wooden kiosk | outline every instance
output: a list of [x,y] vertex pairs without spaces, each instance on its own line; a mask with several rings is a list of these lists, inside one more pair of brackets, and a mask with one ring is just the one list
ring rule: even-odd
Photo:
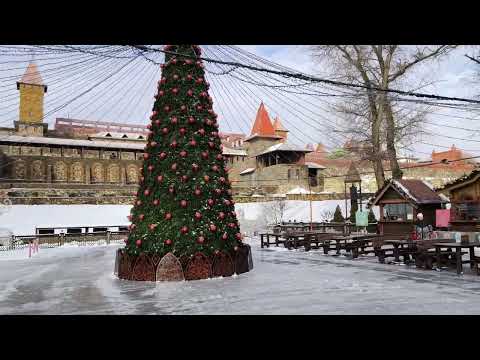
[[480,231],[480,170],[476,169],[469,174],[444,185],[441,189],[437,189],[437,192],[448,196],[451,202],[450,223],[450,227],[452,231],[469,232],[475,232]]
[[373,198],[369,202],[369,207],[374,206],[379,206],[380,210],[380,218],[378,225],[380,234],[403,234],[412,232],[416,221],[416,217],[418,213],[423,213],[424,217],[423,224],[435,226],[435,213],[436,209],[441,209],[443,204],[448,203],[448,198],[442,194],[435,193],[432,185],[422,180],[392,180],[385,183],[383,187],[377,191]]

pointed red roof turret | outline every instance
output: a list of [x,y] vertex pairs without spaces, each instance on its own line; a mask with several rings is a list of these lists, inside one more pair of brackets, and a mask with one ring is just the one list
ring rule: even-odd
[[286,132],[289,130],[285,129],[278,116],[275,119],[273,124],[274,130],[278,131],[282,131]]
[[266,110],[264,105],[262,101],[257,112],[257,115],[250,135],[275,135],[275,130],[273,126],[267,111]]
[[45,88],[45,92],[47,91],[47,87],[44,83],[37,66],[35,62],[31,61],[22,77],[17,83],[17,90],[19,86],[19,84],[23,84],[34,85],[42,86]]
[[20,83],[35,85],[44,85],[43,80],[40,74],[36,64],[34,62],[30,62],[25,72],[20,81]]

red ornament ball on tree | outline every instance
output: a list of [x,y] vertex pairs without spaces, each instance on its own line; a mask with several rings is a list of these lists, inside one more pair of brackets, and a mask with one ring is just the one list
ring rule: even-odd
[[224,212],[220,212],[219,214],[219,218],[223,220],[225,217],[225,213]]
[[175,191],[174,187],[172,186],[170,186],[169,189],[169,193],[173,194]]
[[168,105],[164,107],[164,111],[167,112],[171,111],[170,110],[170,108]]
[[172,244],[172,240],[168,239],[167,238],[164,242],[166,246],[167,245],[168,246]]
[[211,148],[215,148],[215,144],[212,142],[208,142],[209,147]]
[[161,159],[165,159],[167,155],[165,152],[163,152],[159,154],[159,158]]
[[222,236],[223,241],[224,240],[227,240],[228,238],[227,232],[226,234],[225,232]]
[[207,182],[209,182],[210,178],[208,175],[205,175],[204,177],[204,181]]
[[196,109],[199,111],[201,111],[203,109],[202,105],[197,105]]
[[216,225],[212,224],[210,224],[209,229],[210,231],[215,232],[217,228]]
[[155,119],[155,125],[158,126],[160,125],[161,121],[157,119],[156,121]]
[[167,220],[171,220],[172,216],[172,214],[170,213],[166,213],[165,216],[166,221]]
[[145,153],[143,154],[144,160],[147,160],[149,158],[149,154],[147,153]]
[[141,246],[142,242],[140,239],[136,241],[136,246],[139,247]]
[[169,132],[168,127],[167,129],[166,127],[162,129],[162,132],[164,135],[168,134],[168,130]]
[[188,119],[189,124],[194,124],[196,122],[194,117],[190,116]]
[[201,154],[202,158],[207,159],[209,155],[210,154],[206,151],[203,151]]
[[195,216],[195,219],[200,220],[202,218],[202,214],[201,213],[197,211],[194,216]]
[[157,180],[158,182],[162,182],[163,180],[163,175],[159,175],[158,177],[157,175]]
[[193,90],[191,89],[190,89],[187,91],[187,95],[190,96],[194,95],[193,94]]
[[140,221],[144,221],[143,220],[145,216],[144,214],[140,214],[138,217]]
[[197,188],[197,189],[194,190],[194,194],[197,196],[200,196],[201,194],[201,190]]
[[180,156],[184,158],[185,157],[187,156],[187,152],[183,150],[179,153]]
[[176,74],[174,74],[173,77],[174,80],[178,80],[179,78],[180,77]]
[[143,203],[142,202],[141,200],[137,200],[136,203],[137,206],[139,206]]
[[158,93],[158,96],[163,96],[164,95],[164,91],[162,90],[161,89]]
[[153,201],[153,205],[156,206],[160,205],[159,204],[159,200],[157,199],[156,199]]
[[181,200],[180,202],[180,206],[184,208],[187,207],[187,201],[185,200]]
[[203,244],[205,240],[206,239],[202,236],[200,236],[197,238],[197,242],[200,244]]
[[182,175],[181,179],[184,183],[185,182],[188,180],[188,176],[184,175]]
[[176,171],[177,169],[177,164],[175,163],[171,165],[171,169],[172,171]]
[[180,135],[184,136],[186,132],[186,129],[185,128],[181,128],[179,129]]
[[187,109],[188,108],[184,105],[181,105],[181,111],[184,111],[184,113]]
[[150,224],[149,227],[150,231],[154,231],[157,226],[157,224]]
[[175,139],[170,145],[172,148],[176,148],[178,144],[177,143]]
[[199,170],[199,166],[198,165],[194,163],[193,165],[192,163],[192,170],[194,171],[198,171]]
[[178,92],[178,88],[173,88],[172,91],[172,92],[175,96]]
[[184,234],[186,234],[188,231],[188,227],[186,226],[184,226],[181,228],[181,232]]
[[214,204],[214,200],[212,199],[208,199],[207,203],[208,203],[209,206],[213,206]]
[[213,171],[217,172],[219,169],[217,165],[213,165],[212,168]]
[[[199,77],[198,79],[197,77],[196,83],[201,84],[203,82],[203,78]],[[197,63],[198,65],[198,62]]]
[[197,143],[196,142],[193,138],[189,143],[192,147],[195,147]]
[[176,125],[178,121],[177,117],[173,116],[175,117],[172,117],[170,122],[175,125],[175,123]]
[[148,171],[152,172],[154,170],[154,166],[153,165],[149,165],[147,169],[148,169]]
[[204,136],[205,134],[205,130],[202,128],[203,129],[199,129],[198,132],[200,135]]
[[148,189],[147,189],[144,191],[144,195],[147,196],[151,195],[150,194],[150,190]]

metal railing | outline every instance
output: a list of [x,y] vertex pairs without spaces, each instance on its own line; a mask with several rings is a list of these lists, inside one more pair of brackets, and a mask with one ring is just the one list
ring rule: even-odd
[[82,246],[98,244],[104,241],[107,245],[113,243],[123,243],[128,235],[128,231],[106,231],[104,232],[70,234],[63,233],[59,234],[49,234],[27,235],[18,236],[12,235],[9,243],[0,246],[0,251],[10,251],[26,249],[32,244],[34,240],[38,239],[39,248],[52,248],[61,246],[67,244],[74,244]]

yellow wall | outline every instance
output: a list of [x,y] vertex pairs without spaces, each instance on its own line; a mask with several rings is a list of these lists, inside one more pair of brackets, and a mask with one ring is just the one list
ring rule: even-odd
[[19,84],[20,96],[20,103],[19,120],[20,122],[35,123],[43,123],[43,109],[44,91],[44,87],[39,85]]

